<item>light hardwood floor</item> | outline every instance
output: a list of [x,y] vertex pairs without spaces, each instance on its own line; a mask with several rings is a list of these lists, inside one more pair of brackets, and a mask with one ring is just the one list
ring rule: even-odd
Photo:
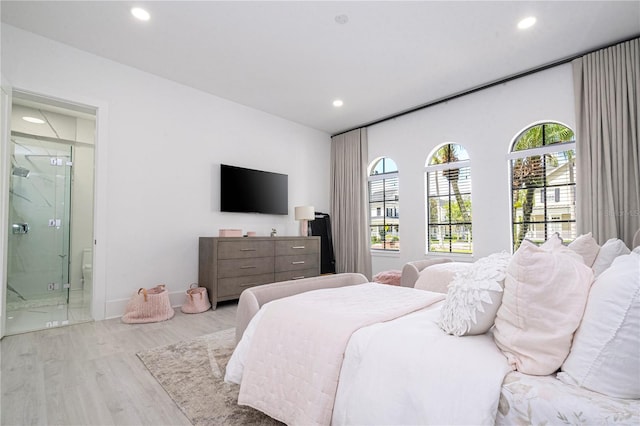
[[193,315],[182,314],[178,308],[173,319],[158,323],[130,325],[115,319],[81,324],[6,337],[0,341],[1,425],[191,425],[186,418],[137,357],[136,353],[149,349],[234,327],[237,302],[219,304],[217,310]]

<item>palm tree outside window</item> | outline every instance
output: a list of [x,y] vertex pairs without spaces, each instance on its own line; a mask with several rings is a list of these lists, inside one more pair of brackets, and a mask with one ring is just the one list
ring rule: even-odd
[[426,202],[427,220],[427,252],[438,252],[472,254],[472,220],[470,160],[466,149],[461,145],[453,143],[447,143],[437,148],[429,157],[425,169]]
[[558,232],[565,242],[571,242],[576,236],[575,194],[576,176],[575,134],[571,129],[561,124],[549,122],[532,126],[523,131],[514,141],[510,154],[512,227],[513,251],[517,250],[525,238],[537,243],[545,242],[552,234]]
[[372,162],[368,180],[369,190],[370,234],[371,250],[399,251],[400,247],[399,228],[399,208],[398,169],[396,164],[391,158],[383,157]]

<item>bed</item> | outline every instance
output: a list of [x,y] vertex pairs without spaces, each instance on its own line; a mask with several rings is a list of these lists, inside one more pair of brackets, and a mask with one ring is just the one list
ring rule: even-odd
[[[287,424],[539,424],[640,424],[640,401],[636,398],[615,397],[591,390],[587,379],[576,384],[574,378],[559,379],[556,371],[546,374],[526,374],[514,370],[515,363],[500,346],[492,331],[461,337],[446,333],[439,323],[447,306],[446,296],[426,290],[360,282],[364,279],[351,276],[347,287],[322,289],[322,280],[333,283],[338,276],[316,278],[311,293],[291,286],[289,297],[269,301],[263,298],[263,305],[248,325],[228,365],[225,380],[241,384],[239,403],[251,406]],[[397,299],[399,305],[414,303],[408,310],[389,313],[381,318],[360,324],[351,332],[348,326],[344,332],[349,335],[335,354],[320,355],[335,325],[330,318],[336,311],[341,323],[339,311],[349,312],[349,306],[365,305],[373,311],[382,309],[375,301]],[[640,370],[640,346],[633,346],[625,365],[627,375],[637,375]],[[630,255],[625,271],[637,267],[640,254]],[[257,363],[259,373],[251,380],[247,380],[247,369]],[[336,300],[353,300],[355,304],[344,303],[345,308],[336,307]],[[630,333],[638,332],[638,323],[632,317]],[[323,364],[333,364],[333,372],[329,375]],[[323,380],[337,370],[336,380]],[[585,295],[586,318],[590,313]],[[608,280],[620,280],[618,274]]]

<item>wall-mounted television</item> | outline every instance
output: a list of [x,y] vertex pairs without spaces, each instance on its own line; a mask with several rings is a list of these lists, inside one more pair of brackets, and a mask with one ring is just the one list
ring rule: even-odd
[[288,215],[288,176],[284,174],[238,167],[229,165],[221,164],[220,171],[220,199],[221,211],[226,212],[260,213],[265,214]]

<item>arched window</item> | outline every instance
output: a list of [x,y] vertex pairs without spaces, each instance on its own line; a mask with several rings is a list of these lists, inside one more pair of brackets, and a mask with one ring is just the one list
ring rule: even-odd
[[544,242],[555,232],[559,233],[565,242],[572,241],[576,236],[575,198],[576,194],[576,160],[574,131],[562,124],[549,122],[535,125],[528,128],[515,138],[510,155],[512,227],[513,251],[517,250],[524,238],[539,243]]
[[472,254],[472,220],[470,160],[466,150],[461,144],[447,143],[435,149],[428,159],[425,169],[426,202],[427,220],[427,252],[440,252]]
[[398,251],[400,246],[399,233],[399,205],[398,172],[395,162],[391,158],[383,157],[372,162],[368,179],[369,189],[370,224],[371,250],[383,250]]

